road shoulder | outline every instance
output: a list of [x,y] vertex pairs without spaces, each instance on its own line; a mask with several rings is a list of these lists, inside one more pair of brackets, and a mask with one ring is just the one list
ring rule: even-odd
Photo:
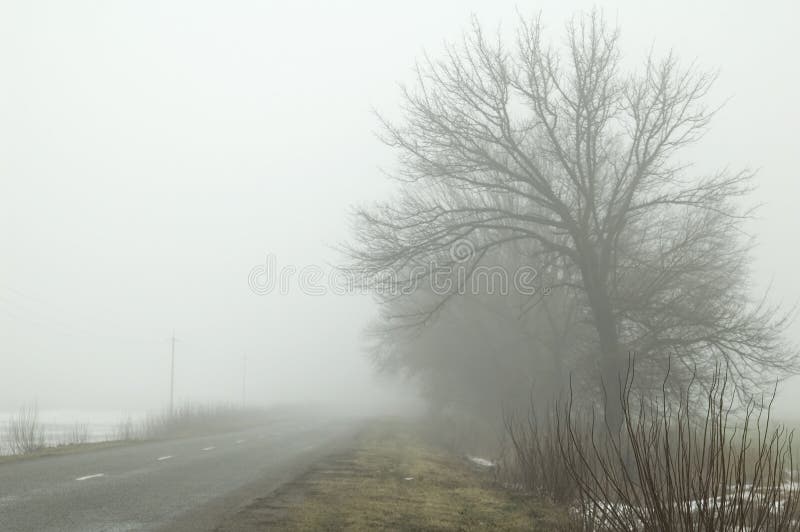
[[429,442],[413,422],[393,420],[373,423],[356,437],[351,448],[322,458],[301,475],[270,493],[264,492],[231,512],[217,528],[216,532],[245,532],[268,530],[555,530],[565,527],[566,519],[563,511],[546,503],[504,490],[493,482],[491,476],[476,470],[464,460]]

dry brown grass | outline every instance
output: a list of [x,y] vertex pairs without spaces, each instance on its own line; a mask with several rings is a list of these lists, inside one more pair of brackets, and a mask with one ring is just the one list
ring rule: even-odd
[[[262,499],[250,513],[283,507],[280,517],[272,521],[261,520],[252,530],[424,530],[439,531],[462,530],[504,530],[549,531],[566,530],[567,510],[504,490],[493,483],[491,475],[471,468],[467,461],[426,439],[419,425],[398,421],[374,424],[360,436],[355,450],[324,460],[311,471],[274,497]],[[251,530],[231,525],[230,530]]]

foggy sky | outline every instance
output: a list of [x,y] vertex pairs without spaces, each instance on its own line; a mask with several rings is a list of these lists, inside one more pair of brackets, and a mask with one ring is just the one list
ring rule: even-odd
[[[553,38],[561,39],[563,22],[577,10],[591,8],[591,2],[158,2],[18,2],[0,4],[0,412],[36,400],[42,408],[104,408],[149,409],[164,405],[168,396],[169,336],[177,335],[177,400],[239,401],[241,394],[242,357],[248,357],[248,401],[261,403],[312,399],[350,402],[395,396],[398,387],[372,378],[360,332],[375,310],[368,296],[310,296],[292,284],[288,294],[255,295],[248,287],[248,273],[271,253],[279,266],[329,265],[341,259],[331,247],[348,238],[348,208],[384,196],[391,190],[379,168],[393,168],[394,155],[377,141],[374,108],[396,117],[399,102],[397,82],[410,81],[413,64],[425,50],[436,58],[444,41],[459,37],[473,12],[486,27],[512,31],[518,10],[526,15],[540,10]],[[764,204],[750,230],[759,237],[753,272],[755,292],[771,285],[772,299],[791,305],[800,301],[798,215],[800,152],[797,148],[800,114],[797,22],[800,11],[795,3],[671,2],[628,2],[600,4],[620,24],[626,61],[633,66],[651,49],[675,48],[681,58],[721,72],[709,104],[725,104],[702,143],[685,154],[702,171],[726,166],[759,168],[754,203]],[[794,401],[800,404],[800,378],[783,387],[778,411],[790,414]],[[800,343],[800,322],[795,322],[789,339]]]

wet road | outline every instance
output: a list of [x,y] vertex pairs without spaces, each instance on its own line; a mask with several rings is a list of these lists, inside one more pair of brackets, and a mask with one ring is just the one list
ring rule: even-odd
[[0,464],[0,531],[70,531],[211,530],[240,499],[248,496],[248,486],[255,496],[262,496],[290,480],[303,469],[354,433],[357,422],[338,419],[300,418],[278,420],[263,426],[245,431],[208,436],[151,442],[88,452],[26,460]]

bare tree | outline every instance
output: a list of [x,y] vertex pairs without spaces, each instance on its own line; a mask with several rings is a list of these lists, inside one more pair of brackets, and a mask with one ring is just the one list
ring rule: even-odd
[[[662,364],[668,353],[685,366],[685,373],[709,371],[721,357],[739,381],[762,382],[795,370],[796,354],[780,340],[787,318],[776,309],[749,300],[747,282],[748,245],[740,226],[750,213],[736,203],[751,187],[753,173],[744,171],[697,176],[676,155],[701,137],[715,111],[702,103],[716,76],[682,64],[671,53],[662,59],[648,56],[639,72],[623,73],[616,29],[608,26],[596,11],[568,22],[564,50],[544,45],[540,20],[521,20],[515,44],[508,49],[501,38],[487,38],[476,20],[460,44],[448,47],[443,60],[427,58],[418,66],[416,87],[402,87],[404,119],[400,124],[383,119],[386,142],[398,150],[401,167],[394,177],[403,183],[396,199],[357,212],[354,266],[377,286],[385,282],[388,271],[393,283],[418,283],[427,265],[464,264],[464,258],[450,251],[466,238],[471,244],[468,274],[493,250],[517,245],[527,250],[524,256],[538,271],[555,273],[549,288],[564,290],[584,308],[579,317],[592,323],[595,367],[611,398],[617,398],[630,351],[636,351],[639,366]],[[452,291],[411,312],[389,316],[398,327],[427,324],[462,287],[457,282]],[[619,401],[609,400],[606,409],[606,420],[619,428],[622,420]]]
[[434,304],[441,297],[423,283],[406,296],[386,300],[383,306],[385,319],[377,319],[368,329],[373,361],[378,370],[411,376],[419,383],[421,392],[435,412],[458,411],[499,427],[501,410],[526,410],[531,400],[544,406],[569,383],[569,375],[585,384],[586,349],[581,340],[591,327],[576,321],[577,306],[573,298],[560,291],[552,293],[528,309],[529,297],[518,293],[504,284],[503,272],[514,270],[520,259],[512,249],[501,249],[499,253],[484,257],[494,267],[473,272],[469,290],[450,298],[429,327],[406,327],[397,325],[393,317],[406,315],[413,319],[418,309]]

